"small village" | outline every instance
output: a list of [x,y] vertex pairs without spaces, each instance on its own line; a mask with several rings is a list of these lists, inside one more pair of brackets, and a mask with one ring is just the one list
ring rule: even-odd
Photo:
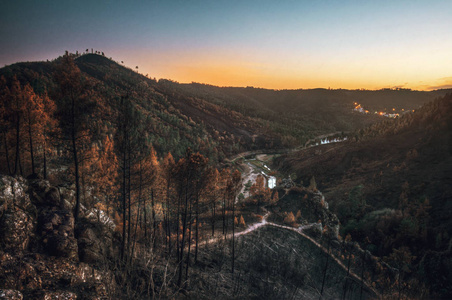
[[[394,108],[393,107],[391,112],[381,111],[375,111],[374,114],[379,115],[384,117],[393,118],[397,118],[401,115],[410,112],[410,110],[401,109],[399,112],[396,112],[396,109]],[[372,113],[368,110],[364,109],[362,105],[357,102],[354,102],[354,111],[365,114],[369,114]],[[413,112],[415,111],[413,110],[412,110]]]

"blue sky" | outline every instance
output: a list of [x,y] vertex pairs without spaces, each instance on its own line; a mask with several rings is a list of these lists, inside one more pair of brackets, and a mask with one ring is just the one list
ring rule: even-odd
[[140,72],[158,78],[167,78],[182,82],[201,82],[224,86],[244,86],[251,85],[269,88],[311,88],[315,87],[352,88],[377,88],[399,86],[422,89],[452,85],[452,57],[449,53],[452,48],[452,1],[245,1],[55,1],[4,1],[0,1],[0,66],[22,61],[53,59],[68,50],[72,52],[93,48],[131,67],[138,65]]

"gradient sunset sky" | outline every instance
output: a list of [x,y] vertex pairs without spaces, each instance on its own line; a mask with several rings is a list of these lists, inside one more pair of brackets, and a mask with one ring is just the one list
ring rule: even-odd
[[139,72],[157,78],[166,78],[181,82],[198,82],[224,86],[250,86],[277,89],[318,88],[358,88],[377,89],[389,87],[402,87],[425,90],[452,87],[452,0],[406,1],[315,1],[220,0],[204,1],[177,0],[157,1],[92,1],[0,0],[0,67],[17,62],[53,59],[63,54],[65,50],[81,52],[88,48],[105,52],[105,55],[130,67],[139,66]]

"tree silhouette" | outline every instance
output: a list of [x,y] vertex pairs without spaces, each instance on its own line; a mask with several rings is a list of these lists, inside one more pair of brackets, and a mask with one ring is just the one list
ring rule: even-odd
[[9,152],[10,151],[9,146],[9,134],[12,127],[11,101],[10,101],[10,90],[7,85],[5,77],[1,75],[0,82],[0,129],[2,134],[2,138],[1,140],[3,145],[5,158],[6,162],[6,169],[8,174],[12,175],[12,171],[11,166]]
[[12,122],[15,130],[15,155],[14,170],[13,174],[17,174],[19,169],[22,176],[23,172],[22,165],[20,160],[22,149],[22,141],[21,136],[23,124],[22,125],[25,108],[25,96],[19,82],[16,77],[14,77],[11,89],[10,97],[11,105],[10,107],[11,111]]
[[[241,173],[237,170],[235,170],[232,174],[231,176],[230,187],[228,187],[232,204],[232,218],[235,222],[236,221],[235,212],[235,204],[238,192],[240,191],[241,187]],[[232,261],[231,272],[234,273],[235,261],[235,223],[232,227]]]
[[42,125],[43,145],[42,149],[43,153],[43,178],[47,180],[47,153],[51,147],[54,141],[56,136],[59,136],[60,131],[60,127],[58,125],[58,121],[55,117],[56,111],[57,111],[57,107],[54,101],[48,97],[47,92],[42,96],[44,111],[45,112],[41,115],[42,119]]
[[263,203],[271,201],[270,200],[271,195],[271,191],[269,188],[265,187],[265,180],[263,176],[262,175],[258,175],[254,184],[251,186],[250,191],[251,196],[257,201],[258,207]]
[[165,189],[166,203],[165,220],[166,226],[165,225],[166,231],[166,236],[168,253],[171,254],[172,247],[171,236],[171,221],[173,216],[172,211],[172,195],[173,175],[175,163],[173,156],[168,152],[163,161],[161,169],[161,173],[162,179]]
[[80,70],[76,65],[72,57],[66,52],[61,61],[54,75],[56,81],[58,85],[58,89],[57,94],[60,99],[59,104],[60,125],[62,129],[62,140],[68,143],[68,149],[72,155],[72,161],[74,168],[74,172],[76,192],[76,203],[74,209],[74,218],[77,222],[80,210],[80,164],[82,157],[81,151],[90,143],[88,115],[94,110],[94,102],[91,101],[89,93],[88,82],[82,78]]

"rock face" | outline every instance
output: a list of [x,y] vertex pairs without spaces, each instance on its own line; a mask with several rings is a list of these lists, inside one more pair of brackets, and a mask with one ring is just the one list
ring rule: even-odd
[[19,292],[24,295],[24,299],[107,299],[110,287],[105,282],[112,282],[112,276],[109,272],[99,271],[85,263],[73,263],[70,259],[37,254],[27,254],[22,256],[16,256],[8,255],[4,256],[0,262],[0,289],[4,288]]
[[316,190],[311,192],[312,196],[307,198],[306,200],[309,204],[308,206],[312,208],[312,212],[316,219],[321,220],[322,225],[328,227],[331,238],[336,239],[338,238],[339,230],[339,221],[336,215],[328,209],[328,204],[325,200],[323,195],[320,191]]
[[63,210],[51,211],[53,210],[43,210],[40,215],[39,226],[41,234],[41,241],[44,248],[51,255],[70,258],[76,260],[78,259],[78,250],[77,241],[74,236],[74,219],[71,212]]
[[79,256],[81,261],[92,264],[98,265],[103,263],[105,259],[111,257],[113,252],[113,231],[106,225],[94,218],[86,218],[76,227],[76,233],[78,237]]
[[73,194],[70,189],[53,187],[48,181],[37,179],[26,180],[20,177],[0,176],[0,299],[108,299],[108,292],[114,285],[114,279],[110,272],[100,271],[86,263],[100,267],[113,252],[113,236],[114,224],[101,210],[96,213],[103,218],[95,218],[88,213],[75,224],[73,214],[74,201]]
[[7,252],[21,253],[28,248],[29,242],[34,233],[34,229],[36,225],[36,209],[30,200],[29,196],[26,192],[28,188],[26,182],[22,178],[16,179],[9,177],[0,177],[0,248]]

